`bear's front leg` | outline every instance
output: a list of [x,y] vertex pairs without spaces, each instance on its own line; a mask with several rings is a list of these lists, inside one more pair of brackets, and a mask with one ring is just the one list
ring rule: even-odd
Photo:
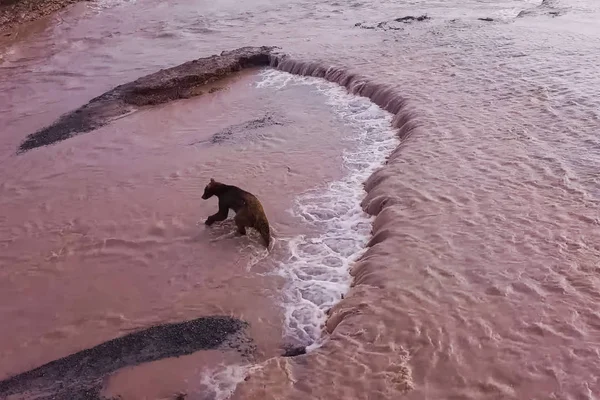
[[214,222],[221,221],[225,220],[227,218],[229,209],[227,207],[220,205],[219,207],[219,211],[215,214],[210,216],[206,219],[205,224],[208,226],[212,225]]

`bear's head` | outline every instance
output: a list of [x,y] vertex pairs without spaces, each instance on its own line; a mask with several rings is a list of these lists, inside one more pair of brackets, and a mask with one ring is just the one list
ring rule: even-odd
[[215,195],[215,190],[220,184],[212,178],[211,178],[209,183],[206,186],[204,192],[202,196],[202,199],[208,199],[214,195]]

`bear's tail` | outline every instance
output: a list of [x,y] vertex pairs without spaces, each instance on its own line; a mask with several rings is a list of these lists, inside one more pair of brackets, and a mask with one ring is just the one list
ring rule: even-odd
[[270,244],[271,240],[269,223],[265,217],[261,217],[263,218],[258,218],[256,222],[255,229],[258,231],[262,238],[266,247],[268,248]]

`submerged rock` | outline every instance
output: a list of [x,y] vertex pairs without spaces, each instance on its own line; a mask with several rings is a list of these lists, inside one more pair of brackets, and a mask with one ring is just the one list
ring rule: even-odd
[[390,21],[383,21],[376,24],[375,25],[362,22],[357,23],[353,26],[363,29],[370,29],[393,30],[401,30],[403,29],[401,25],[396,25],[395,23],[409,24],[415,21],[420,22],[432,19],[426,15],[416,16],[410,16],[400,17]]
[[271,53],[277,48],[264,46],[262,47],[245,47],[204,58],[193,60],[172,68],[164,69],[126,84],[118,86],[96,98],[78,109],[62,116],[51,125],[29,135],[19,148],[18,153],[64,140],[81,133],[89,132],[105,125],[117,118],[135,111],[136,107],[160,104],[175,100],[188,98],[202,94],[204,85],[211,83],[247,68],[270,65]]
[[267,113],[262,117],[254,119],[238,124],[232,125],[212,135],[209,139],[194,142],[189,145],[206,144],[212,145],[233,142],[240,138],[245,139],[249,139],[251,136],[250,132],[271,126],[281,126],[285,123],[280,119],[275,118],[271,113]]
[[541,16],[545,15],[553,17],[557,17],[565,14],[569,10],[565,7],[561,7],[559,2],[556,0],[542,0],[542,3],[536,7],[526,10],[520,11],[516,18],[521,18],[529,16]]
[[293,346],[286,348],[283,354],[281,355],[284,357],[293,357],[306,354],[306,346]]
[[403,22],[407,23],[415,21],[421,22],[429,19],[431,18],[426,15],[422,15],[417,17],[412,16],[408,16],[397,18],[393,21],[399,22]]

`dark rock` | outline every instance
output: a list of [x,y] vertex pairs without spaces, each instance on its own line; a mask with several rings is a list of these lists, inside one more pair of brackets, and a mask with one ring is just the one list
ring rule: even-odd
[[306,354],[306,346],[298,346],[296,347],[290,347],[284,350],[286,351],[281,355],[284,357],[294,357],[300,355]]
[[270,65],[271,55],[275,47],[262,47],[246,47],[191,61],[169,69],[164,69],[131,82],[117,87],[93,99],[85,105],[74,111],[62,116],[51,125],[28,136],[19,148],[18,153],[67,139],[81,133],[89,132],[107,124],[116,118],[132,112],[136,107],[160,104],[175,100],[188,98],[202,94],[202,86],[211,83],[247,68]]
[[17,394],[23,394],[40,399],[54,400],[59,399],[81,399],[98,400],[102,399],[100,393],[105,377],[121,368],[133,366],[166,358],[187,355],[202,350],[232,347],[231,340],[238,340],[247,323],[230,317],[213,316],[201,318],[185,322],[155,326],[114,339],[93,347],[51,362],[30,371],[25,372],[0,382],[0,399]]
[[494,20],[495,19],[488,17],[484,17],[486,18],[479,18],[477,19],[483,21],[488,22],[493,22]]
[[245,359],[251,362],[255,362],[254,358],[256,353],[257,348],[252,338],[248,337],[244,331],[241,330],[236,333],[232,334],[227,341],[220,346],[221,349],[226,350],[231,350],[235,351],[239,354]]
[[422,15],[417,17],[411,16],[407,16],[394,19],[395,22],[400,22],[409,23],[415,21],[421,22],[427,20],[432,19],[426,15]]

